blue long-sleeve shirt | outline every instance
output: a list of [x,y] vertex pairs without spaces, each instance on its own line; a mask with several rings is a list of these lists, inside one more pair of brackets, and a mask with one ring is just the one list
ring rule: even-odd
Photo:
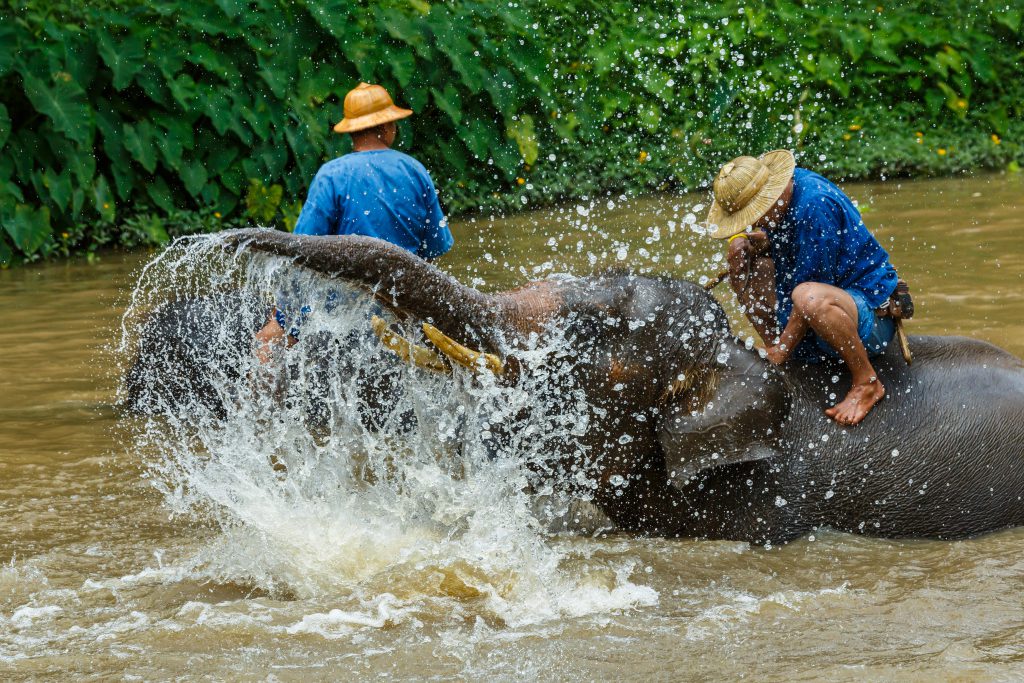
[[776,314],[781,330],[787,323],[792,311],[792,293],[796,286],[805,282],[817,282],[862,292],[871,308],[878,308],[888,300],[897,285],[897,275],[887,253],[867,229],[858,211],[851,201],[836,185],[812,171],[796,168],[793,177],[793,193],[786,213],[780,225],[768,231],[771,253],[775,266],[776,296]]
[[317,235],[340,235],[355,234],[375,237],[390,242],[424,258],[433,258],[446,253],[453,244],[452,236],[440,207],[432,180],[423,165],[408,155],[389,149],[350,153],[324,164],[316,174],[294,231],[298,234]]

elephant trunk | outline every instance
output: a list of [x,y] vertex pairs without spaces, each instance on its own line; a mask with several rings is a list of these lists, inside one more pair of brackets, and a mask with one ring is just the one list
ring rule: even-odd
[[461,284],[454,278],[406,250],[379,239],[357,235],[327,236],[295,235],[272,230],[246,229],[223,233],[228,244],[289,258],[297,265],[333,278],[338,278],[372,290],[380,302],[399,313],[405,313],[430,322],[447,334],[466,343],[486,346],[495,351],[498,342],[494,335],[495,331],[510,331],[509,317],[501,300]]

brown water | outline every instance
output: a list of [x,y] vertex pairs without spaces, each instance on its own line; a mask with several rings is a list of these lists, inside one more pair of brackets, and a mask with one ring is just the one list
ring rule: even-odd
[[[542,567],[530,551],[497,567],[485,555],[393,561],[405,539],[381,537],[339,559],[329,555],[344,539],[302,538],[302,520],[290,531],[289,566],[308,567],[308,576],[282,576],[245,533],[230,533],[194,517],[174,515],[147,477],[149,453],[122,445],[112,401],[116,372],[109,351],[141,256],[106,256],[99,265],[59,264],[0,272],[0,467],[0,678],[47,678],[317,680],[385,678],[496,680],[718,680],[1019,680],[1024,678],[1024,528],[963,542],[890,541],[825,533],[768,551],[736,543],[651,540],[625,536],[539,535],[536,553],[557,552],[558,570]],[[910,323],[912,333],[970,334],[1024,355],[1024,246],[1020,176],[867,184],[845,188],[867,208],[865,218],[914,290],[920,316]],[[454,226],[458,248],[440,264],[464,281],[499,289],[560,271],[583,272],[610,265],[695,278],[715,271],[706,261],[720,246],[695,236],[684,224],[699,197],[668,197],[623,201],[605,196],[591,202],[497,220],[464,221]],[[243,557],[257,557],[267,564],[238,570]]]

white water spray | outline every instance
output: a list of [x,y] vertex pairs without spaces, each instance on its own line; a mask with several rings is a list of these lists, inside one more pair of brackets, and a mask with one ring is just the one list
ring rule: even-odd
[[[120,351],[126,366],[151,337],[144,327],[168,300],[202,299],[203,304],[176,305],[190,312],[162,337],[184,336],[190,344],[151,357],[143,375],[145,390],[162,415],[140,420],[133,448],[146,459],[149,476],[173,513],[211,525],[219,531],[192,563],[214,580],[248,583],[276,594],[310,598],[354,598],[379,616],[383,599],[390,615],[410,615],[426,602],[449,601],[451,610],[473,609],[511,625],[654,604],[657,593],[631,582],[631,563],[590,557],[572,539],[555,536],[550,530],[572,518],[576,507],[542,476],[555,454],[582,462],[586,454],[579,440],[590,422],[590,408],[568,371],[573,358],[556,333],[536,338],[524,359],[530,370],[511,388],[460,370],[447,377],[397,363],[369,332],[368,317],[377,309],[371,297],[274,258],[226,250],[216,237],[180,239],[145,267],[124,318]],[[267,316],[269,302],[298,296],[308,308],[297,345],[279,349],[271,364],[260,366],[246,341]],[[166,388],[185,371],[198,373],[214,402],[197,395],[170,401]],[[549,405],[537,404],[538,384],[555,382],[565,390]],[[416,339],[418,332],[411,323],[403,326],[404,335]],[[587,472],[579,467],[573,474],[579,484]],[[196,305],[209,312],[197,318]]]

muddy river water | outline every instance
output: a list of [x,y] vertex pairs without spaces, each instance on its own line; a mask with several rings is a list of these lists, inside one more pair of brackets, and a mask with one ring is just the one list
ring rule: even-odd
[[[168,462],[164,449],[189,448],[158,437],[136,441],[114,407],[119,322],[146,255],[106,255],[96,264],[51,264],[0,272],[0,672],[1,679],[426,680],[1021,680],[1024,676],[1024,528],[961,542],[893,541],[827,532],[770,550],[739,543],[634,538],[581,524],[567,530],[535,524],[521,495],[509,492],[502,469],[458,475],[428,459],[404,472],[401,490],[340,480],[335,491],[266,478],[237,442],[213,459],[185,453]],[[977,178],[856,184],[846,188],[914,291],[918,309],[910,333],[966,334],[1024,355],[1024,179],[996,174]],[[551,210],[459,221],[453,226],[457,247],[438,264],[464,282],[496,290],[560,272],[585,273],[608,265],[695,279],[714,273],[719,246],[695,233],[688,214],[703,215],[698,196],[631,199],[605,196]],[[309,441],[293,456],[322,465],[340,457]],[[736,318],[725,285],[715,293]]]

